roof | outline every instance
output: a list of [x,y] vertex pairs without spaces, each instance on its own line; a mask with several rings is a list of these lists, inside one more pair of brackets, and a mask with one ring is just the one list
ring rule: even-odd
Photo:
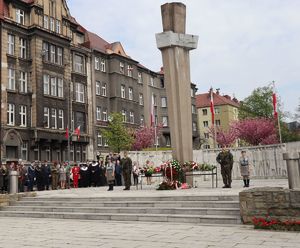
[[[214,106],[229,105],[236,107],[239,107],[239,103],[237,99],[235,98],[231,99],[231,97],[227,95],[222,96],[218,94],[214,93],[213,94],[213,98]],[[210,107],[210,93],[203,93],[205,94],[200,94],[196,95],[196,107],[199,108]]]
[[89,48],[93,49],[106,53],[106,48],[111,44],[109,43],[102,38],[96,34],[89,31],[86,31],[87,38],[87,42],[86,44]]

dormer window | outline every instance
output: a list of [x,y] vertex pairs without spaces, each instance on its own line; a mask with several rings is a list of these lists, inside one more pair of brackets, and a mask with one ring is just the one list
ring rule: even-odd
[[23,25],[25,24],[25,15],[24,11],[20,9],[16,9],[16,22]]

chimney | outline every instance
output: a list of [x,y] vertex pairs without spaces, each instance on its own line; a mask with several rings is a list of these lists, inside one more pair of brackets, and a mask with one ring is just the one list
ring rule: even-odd
[[220,88],[217,88],[216,90],[216,94],[219,95],[220,93]]

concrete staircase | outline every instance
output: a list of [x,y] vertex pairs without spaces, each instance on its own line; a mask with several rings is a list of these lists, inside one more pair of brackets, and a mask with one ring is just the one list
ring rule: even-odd
[[240,213],[239,209],[238,196],[160,196],[138,197],[121,197],[117,196],[115,197],[47,197],[26,197],[16,202],[11,202],[10,206],[2,207],[0,212],[0,216],[11,217],[51,218],[66,219],[104,220],[125,221],[173,222],[188,223],[223,224],[240,224]]

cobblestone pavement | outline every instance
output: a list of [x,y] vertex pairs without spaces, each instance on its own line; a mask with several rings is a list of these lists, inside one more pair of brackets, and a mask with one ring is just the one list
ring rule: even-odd
[[[188,224],[137,222],[123,222],[103,221],[40,219],[6,217],[0,219],[0,248],[19,248],[23,247],[42,248],[63,248],[67,247],[74,248],[102,247],[107,248],[121,248],[125,247],[136,248],[172,248],[200,248],[204,247],[267,248],[287,247],[300,248],[300,233],[294,232],[283,232],[254,230],[253,226],[239,225],[202,225]],[[184,194],[199,195],[228,194],[236,194],[243,189],[241,181],[233,181],[233,189],[211,189],[210,184],[205,182],[198,189],[171,191],[155,191],[152,186],[145,187],[144,190],[136,190],[133,187],[131,191],[124,192],[121,187],[116,187],[113,192],[107,192],[107,187],[99,188],[78,189],[50,191],[39,192],[38,195],[46,197],[57,196],[71,196],[75,197],[86,196],[135,196],[144,196]],[[269,186],[278,186],[287,187],[287,180],[253,180],[252,187]]]
[[23,247],[40,248],[63,248],[67,247],[74,248],[102,247],[107,248],[121,248],[125,247],[136,248],[157,248],[161,247],[166,248],[193,248],[211,247],[260,248],[266,248],[285,247],[296,248],[300,247],[300,233],[292,232],[280,232],[255,230],[250,226],[222,226],[157,223],[131,222],[110,222],[67,220],[7,218],[1,218],[0,227],[1,231],[0,236],[0,248],[19,248]]

